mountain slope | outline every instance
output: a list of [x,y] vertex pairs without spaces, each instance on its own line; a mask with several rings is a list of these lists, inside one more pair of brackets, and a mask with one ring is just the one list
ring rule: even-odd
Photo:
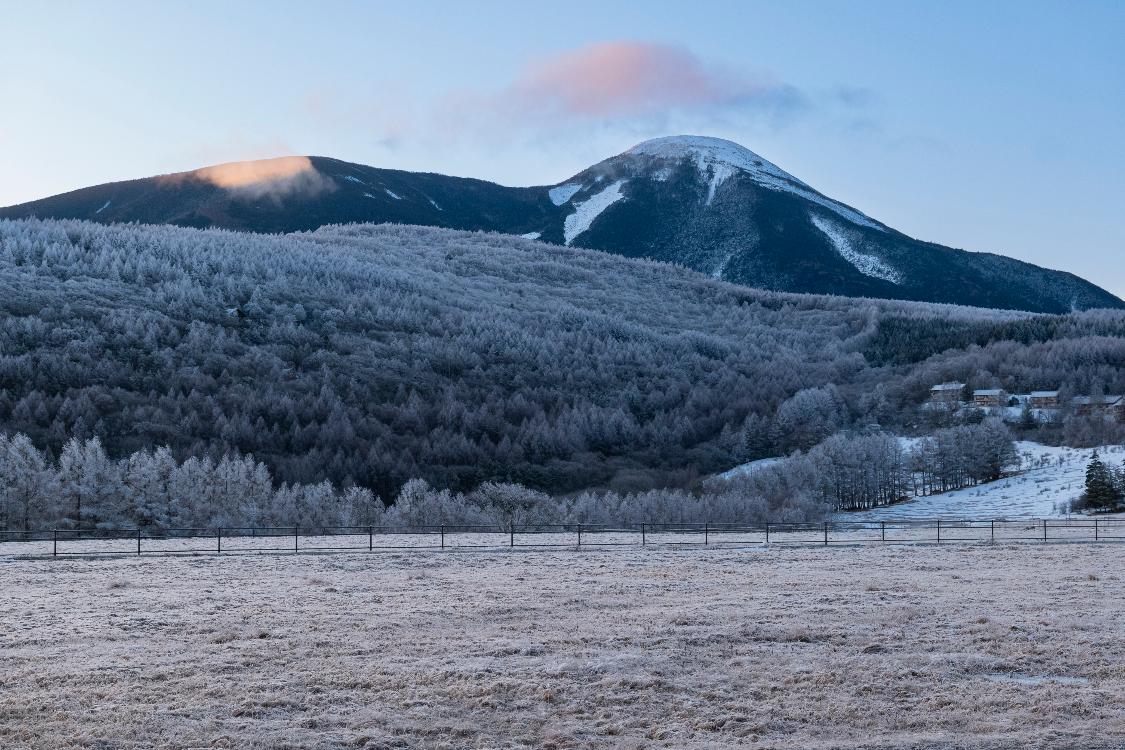
[[962,251],[914,240],[844,204],[827,197],[747,149],[725,140],[679,136],[648,141],[582,172],[565,183],[578,187],[570,201],[579,208],[611,187],[623,197],[604,208],[584,233],[568,239],[570,244],[679,263],[724,280],[772,290],[949,302],[985,307],[1061,312],[1074,308],[1123,307],[1121,300],[1078,277],[995,255]]
[[474,230],[493,230],[520,233],[521,227],[541,224],[561,214],[544,190],[504,187],[487,181],[374,168],[323,157],[286,157],[277,159],[219,165],[198,170],[91,187],[1,210],[0,218],[73,218],[107,223],[130,222],[275,233],[311,230],[327,224],[389,222]]
[[1125,313],[1102,311],[1055,317],[919,303],[786,294],[741,288],[674,266],[488,233],[393,225],[336,227],[280,236],[157,226],[102,225],[74,221],[0,221],[0,433],[23,433],[56,456],[69,437],[99,437],[113,456],[167,444],[178,458],[251,454],[283,482],[361,484],[391,498],[403,481],[418,476],[439,486],[466,490],[488,480],[516,481],[556,493],[600,486],[628,489],[677,485],[740,463],[742,433],[753,434],[756,450],[781,451],[796,431],[773,435],[761,425],[801,390],[816,389],[833,408],[801,412],[815,425],[847,416],[856,426],[913,424],[932,383],[953,380],[1015,392],[1052,387],[1075,393],[1125,391]]
[[551,187],[510,188],[479,180],[374,168],[322,157],[297,157],[223,165],[190,172],[93,187],[1,210],[0,217],[78,218],[102,222],[162,223],[275,233],[314,229],[331,223],[390,222],[515,234],[548,242],[672,262],[728,281],[770,290],[954,303],[974,306],[1060,313],[1076,309],[1125,307],[1125,302],[1079,277],[992,254],[967,252],[915,240],[823,194],[749,150],[729,141],[695,136],[678,136],[649,140]]

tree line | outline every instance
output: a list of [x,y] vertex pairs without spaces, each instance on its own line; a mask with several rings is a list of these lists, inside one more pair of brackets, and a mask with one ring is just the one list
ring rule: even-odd
[[808,450],[735,478],[721,481],[740,489],[749,496],[787,496],[835,510],[859,510],[892,504],[912,496],[935,494],[996,480],[1019,468],[1019,458],[1010,429],[998,420],[990,418],[980,423],[940,429],[923,438],[909,441],[883,431],[831,434]]
[[266,465],[248,456],[226,456],[217,461],[192,457],[179,463],[167,448],[139,451],[118,460],[109,457],[97,438],[68,440],[56,461],[36,448],[26,435],[0,436],[0,530],[24,531],[56,528],[79,529],[185,529],[298,526],[308,529],[362,526],[415,527],[442,524],[506,527],[511,525],[573,523],[634,525],[642,522],[675,523],[716,521],[745,522],[819,520],[830,510],[825,504],[782,496],[755,496],[731,487],[699,487],[694,490],[664,489],[630,493],[605,491],[553,496],[514,483],[486,482],[466,493],[432,486],[422,478],[408,480],[389,505],[369,490],[355,485],[338,490],[326,481],[315,484],[276,483]]

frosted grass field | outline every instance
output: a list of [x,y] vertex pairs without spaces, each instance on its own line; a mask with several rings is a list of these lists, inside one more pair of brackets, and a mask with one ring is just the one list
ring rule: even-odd
[[992,545],[645,549],[356,554],[74,558],[0,561],[5,604],[0,632],[0,746],[7,748],[317,748],[720,748],[1119,748],[1125,745],[1125,653],[1117,646],[1125,635],[1125,545]]

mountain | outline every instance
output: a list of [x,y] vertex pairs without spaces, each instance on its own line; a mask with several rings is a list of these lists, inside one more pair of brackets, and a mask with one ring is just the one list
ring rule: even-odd
[[136,222],[274,233],[312,230],[325,225],[358,222],[390,222],[514,234],[559,245],[569,245],[676,263],[727,281],[769,290],[954,303],[973,306],[1058,313],[1076,309],[1125,307],[1125,302],[1083,279],[995,254],[967,252],[913,239],[824,194],[746,148],[726,140],[694,136],[676,136],[645,141],[556,185],[515,189],[480,180],[375,168],[322,157],[295,157],[220,165],[190,172],[92,187],[0,210],[0,218],[78,218],[106,223]]

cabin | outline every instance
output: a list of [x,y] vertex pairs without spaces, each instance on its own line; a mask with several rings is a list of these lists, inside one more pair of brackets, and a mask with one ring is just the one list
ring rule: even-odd
[[1071,400],[1076,414],[1085,416],[1097,415],[1110,416],[1119,416],[1123,397],[1119,395],[1107,395],[1103,396],[1078,396]]
[[1035,391],[1029,394],[1027,404],[1034,409],[1057,409],[1059,405],[1059,390],[1051,391]]
[[932,386],[930,390],[930,402],[937,404],[954,404],[961,401],[965,390],[965,384],[954,382],[948,382]]
[[973,393],[973,402],[975,406],[983,408],[1001,407],[1007,404],[1007,393],[1002,389],[976,389]]

